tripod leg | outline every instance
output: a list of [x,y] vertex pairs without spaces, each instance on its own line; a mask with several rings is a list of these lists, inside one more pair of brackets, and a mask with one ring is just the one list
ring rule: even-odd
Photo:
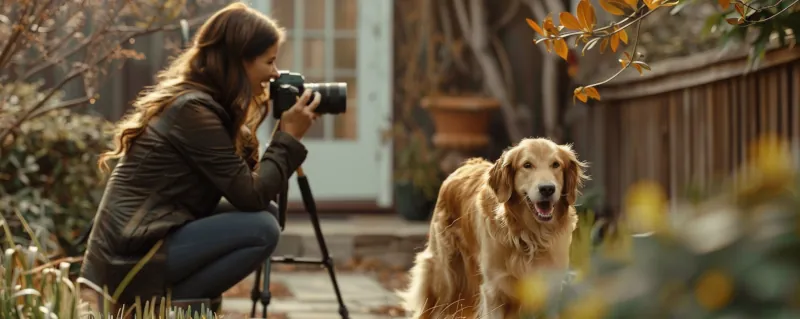
[[262,290],[261,294],[262,312],[262,318],[267,318],[267,309],[270,303],[271,299],[270,283],[271,281],[270,277],[271,271],[271,262],[269,258],[265,262],[263,266],[263,274],[264,278]]
[[259,288],[261,281],[261,272],[263,265],[260,265],[255,271],[255,281],[251,293],[252,308],[251,309],[250,317],[253,318],[255,317],[256,309],[260,295]]
[[339,288],[334,269],[334,264],[327,248],[327,246],[322,233],[318,216],[308,180],[306,176],[298,174],[298,182],[304,204],[311,220],[322,257],[322,261],[328,272],[336,295],[339,306],[339,313],[342,319],[349,319],[349,313],[345,305]]

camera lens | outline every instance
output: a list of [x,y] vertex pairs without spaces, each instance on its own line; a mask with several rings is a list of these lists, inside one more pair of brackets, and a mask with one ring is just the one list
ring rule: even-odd
[[314,113],[325,114],[337,114],[346,112],[347,96],[347,84],[342,82],[332,82],[330,83],[306,83],[305,87],[315,92],[319,92],[321,96],[321,101]]

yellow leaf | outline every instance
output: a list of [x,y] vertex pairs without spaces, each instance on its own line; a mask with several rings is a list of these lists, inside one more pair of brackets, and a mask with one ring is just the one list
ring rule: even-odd
[[593,7],[588,0],[581,0],[577,7],[578,19],[584,31],[592,31],[596,23],[596,19],[595,12]]
[[553,23],[551,14],[548,14],[546,18],[543,20],[542,24],[542,28],[546,35],[557,35],[559,34],[559,30]]
[[635,61],[633,62],[636,66],[637,65],[646,70],[650,71],[651,69],[649,65],[644,62],[640,61]]
[[616,52],[619,45],[619,39],[620,41],[619,34],[620,33],[614,33],[611,37],[610,44],[612,52]]
[[643,75],[643,71],[641,66],[638,64],[634,63],[633,66],[639,73],[641,75]]
[[584,90],[585,94],[589,97],[599,101],[601,98],[596,88],[592,87],[586,87]]
[[740,17],[741,18],[727,18],[726,21],[728,24],[733,25],[738,25],[742,24],[744,20]]
[[635,10],[639,9],[637,7],[639,0],[624,0],[625,2],[631,9]]
[[718,3],[723,10],[727,10],[729,8],[730,4],[730,0],[718,0]]
[[548,53],[552,52],[552,41],[551,39],[547,39],[544,43],[545,43],[546,49]]
[[658,7],[661,1],[659,0],[643,0],[643,1],[647,7],[651,10],[652,10]]
[[565,40],[563,39],[555,39],[554,42],[554,47],[556,52],[562,59],[567,60],[568,54],[568,47]]
[[543,31],[539,25],[533,20],[529,18],[526,18],[526,20],[530,27],[541,36],[545,36],[544,32]]
[[675,6],[680,2],[678,1],[675,1],[671,2],[661,3],[661,6],[666,7],[671,7]]
[[619,36],[620,39],[623,43],[628,44],[628,35],[626,31],[626,30],[623,29],[618,32]]
[[600,52],[601,54],[605,52],[605,51],[609,45],[609,38],[604,38],[602,42],[601,41]]
[[568,12],[561,12],[559,16],[560,21],[562,25],[566,28],[574,30],[581,30],[582,28],[578,20],[575,16]]
[[576,98],[585,103],[586,102],[587,102],[588,97],[585,92],[583,87],[579,87],[575,89],[573,93],[573,103],[575,99]]
[[743,4],[737,2],[735,5],[735,9],[738,14],[742,17],[746,16],[745,15],[745,9]]
[[617,2],[611,2],[615,0],[599,0],[599,2],[602,8],[609,13],[615,15],[624,15],[625,13],[619,6],[618,8]]
[[620,62],[621,66],[623,69],[627,67],[629,63],[629,61],[624,59],[619,59],[618,61]]

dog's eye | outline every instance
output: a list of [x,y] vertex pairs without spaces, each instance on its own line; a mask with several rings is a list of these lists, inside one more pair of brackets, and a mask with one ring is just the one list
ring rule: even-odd
[[560,163],[556,162],[555,161],[552,165],[552,168],[558,168],[560,167]]
[[533,165],[529,162],[527,162],[523,164],[523,168],[524,168],[528,169],[533,167]]

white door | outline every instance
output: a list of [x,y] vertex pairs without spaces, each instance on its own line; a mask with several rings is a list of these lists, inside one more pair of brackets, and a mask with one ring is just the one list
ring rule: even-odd
[[[287,38],[279,53],[278,68],[303,74],[308,82],[346,82],[348,86],[348,104],[346,114],[321,116],[302,141],[310,152],[302,167],[309,179],[314,197],[317,201],[374,201],[381,207],[390,207],[392,203],[391,144],[382,142],[382,131],[391,127],[392,79],[392,22],[393,0],[263,0],[253,2],[253,6],[265,12],[287,30]],[[267,141],[274,124],[271,115],[259,131],[260,140]],[[289,201],[301,201],[295,175],[290,181]]]

